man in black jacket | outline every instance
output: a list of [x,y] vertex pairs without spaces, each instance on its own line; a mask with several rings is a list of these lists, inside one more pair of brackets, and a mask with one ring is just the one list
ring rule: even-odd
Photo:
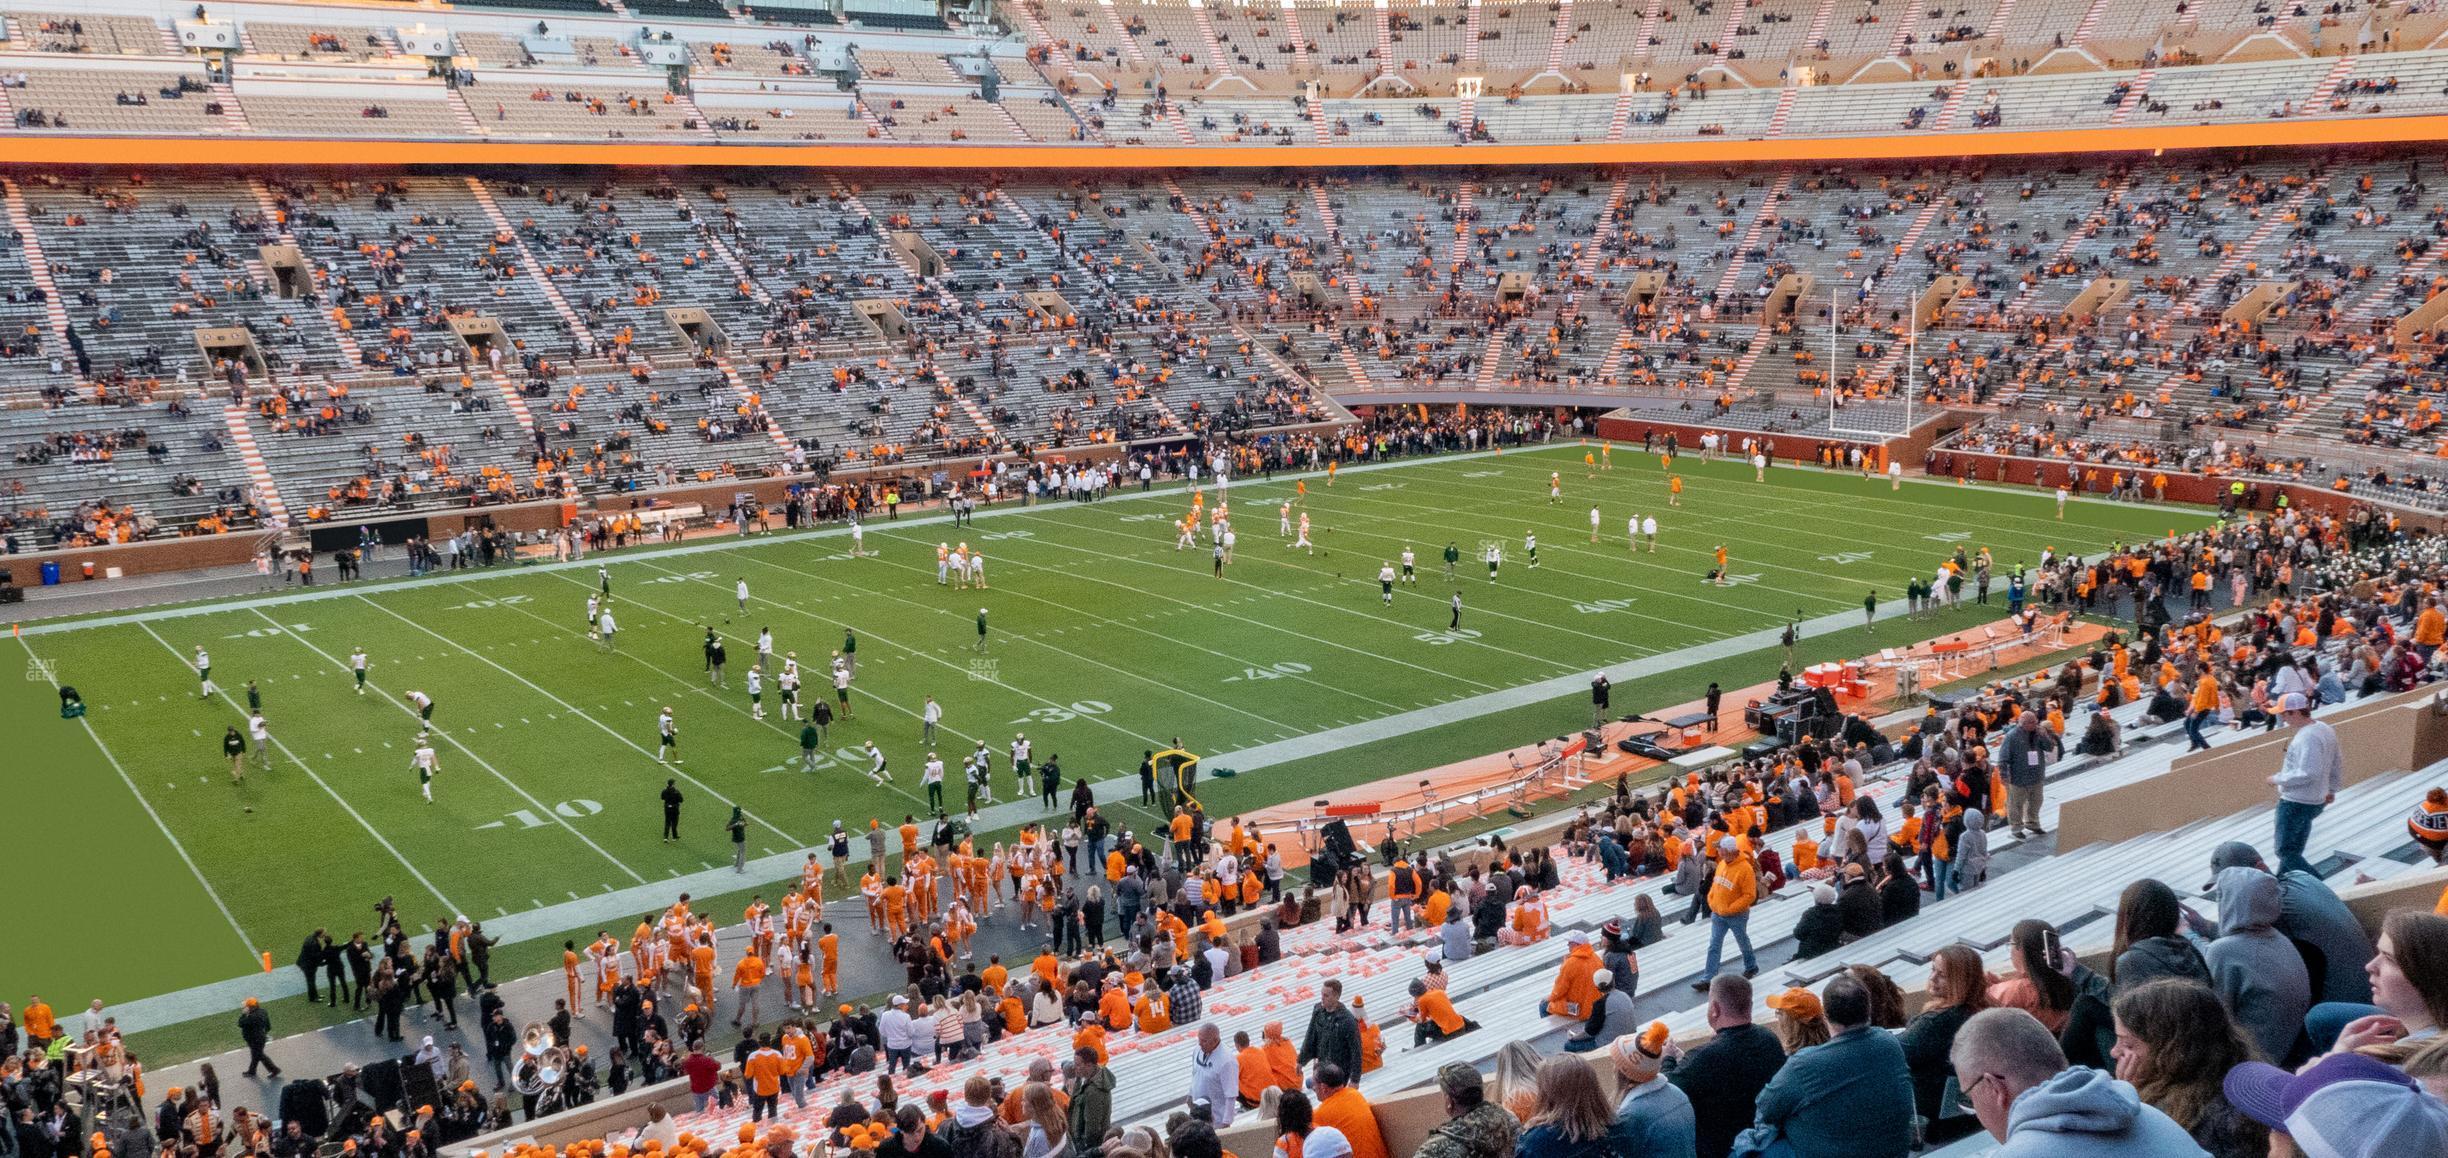
[[269,1069],[271,1078],[277,1079],[282,1071],[266,1054],[264,1048],[268,1042],[271,1028],[270,1019],[257,998],[248,997],[236,1025],[249,1051],[249,1065],[245,1072],[248,1077],[255,1077],[259,1068]]
[[509,1073],[509,1061],[518,1041],[517,1031],[510,1024],[504,1010],[495,1009],[482,1026],[486,1057],[493,1074],[497,1090],[506,1087]]
[[1843,927],[1842,913],[1837,903],[1836,889],[1824,882],[1818,882],[1811,885],[1813,904],[1797,921],[1794,934],[1796,942],[1793,959],[1802,960],[1833,951],[1841,942]]
[[1878,891],[1870,882],[1864,869],[1858,864],[1846,865],[1844,877],[1845,883],[1837,900],[1842,924],[1840,943],[1847,944],[1876,933],[1885,926],[1883,908]]
[[489,949],[498,942],[483,932],[481,922],[472,922],[462,944],[467,958],[468,968],[474,975],[476,985],[490,985],[489,966]]
[[1736,1136],[1754,1122],[1756,1097],[1784,1064],[1785,1053],[1775,1034],[1752,1023],[1753,989],[1750,981],[1735,973],[1720,973],[1711,982],[1706,1018],[1715,1035],[1708,1044],[1686,1055],[1670,1046],[1663,1070],[1671,1083],[1686,1094],[1693,1106],[1697,1158],[1727,1158]]
[[[310,1002],[322,1000],[318,987],[318,978],[323,973],[326,956],[332,947],[326,930],[318,928],[304,940],[294,963],[296,968],[303,974]],[[333,1001],[337,1000],[336,992]]]
[[1338,1065],[1351,1079],[1351,1084],[1356,1085],[1362,1062],[1360,1034],[1356,1017],[1341,1003],[1342,983],[1338,980],[1327,980],[1321,987],[1318,1007],[1312,1014],[1297,1060],[1305,1065],[1313,1061]]

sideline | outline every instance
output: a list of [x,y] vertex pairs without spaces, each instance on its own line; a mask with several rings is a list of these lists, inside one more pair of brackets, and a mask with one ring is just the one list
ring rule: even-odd
[[[683,558],[778,543],[846,536],[847,523],[831,523],[824,526],[745,537],[728,534],[712,540],[666,546],[620,548],[590,554],[586,559],[484,568],[366,582],[338,583],[326,588],[214,600],[208,603],[12,624],[17,635],[35,636],[322,601],[418,587],[474,582],[496,577],[580,570],[599,565]],[[1581,443],[1558,438],[1540,444],[1496,450],[1439,452],[1337,467],[1338,474],[1357,474],[1515,455],[1536,455],[1572,449]],[[1944,478],[1922,474],[1906,476],[1905,485],[2048,498],[2052,491],[1982,482],[1963,485]],[[976,511],[974,519],[1047,514],[1092,503],[1054,499],[1029,506],[1016,500]],[[2198,514],[2215,508],[2072,494],[2069,502]],[[1096,504],[1163,499],[1188,493],[1192,486],[1187,481],[1155,486],[1147,491],[1117,490]],[[874,524],[879,530],[949,524],[952,515],[945,512]],[[1796,463],[1781,468],[1825,475],[1852,473]],[[1277,471],[1278,480],[1324,477],[1321,471]],[[1235,480],[1247,486],[1269,485],[1262,477]]]
[[[1204,755],[1203,766],[1232,768],[1243,774],[1584,692],[1590,677],[1575,673],[1237,750]],[[504,944],[541,938],[588,925],[599,925],[663,907],[681,891],[703,896],[797,876],[808,848],[751,859],[745,877],[724,866],[489,920],[487,931]],[[271,999],[304,994],[304,981],[294,970],[282,969],[268,975],[256,974],[114,1005],[111,1011],[130,1033],[227,1011],[248,995]],[[1603,667],[1611,681],[1622,682],[1777,646],[1784,628],[1781,624]],[[1037,798],[1008,801],[980,809],[980,828],[991,833],[1067,813],[1067,793],[1054,813],[1044,810]],[[1803,621],[1804,639],[1858,625],[1861,613],[1848,610]],[[1091,783],[1100,802],[1137,800],[1137,778],[1134,774]],[[1903,616],[1907,610],[1899,601],[1882,605],[1880,620]]]

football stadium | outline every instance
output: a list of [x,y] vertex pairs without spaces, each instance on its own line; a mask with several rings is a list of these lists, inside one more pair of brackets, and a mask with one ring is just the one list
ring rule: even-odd
[[12,933],[0,948],[0,1158],[1723,1158],[2448,1156],[2448,371],[2448,10],[2432,3],[2073,0],[250,0],[0,0],[0,605],[24,676],[5,685]]

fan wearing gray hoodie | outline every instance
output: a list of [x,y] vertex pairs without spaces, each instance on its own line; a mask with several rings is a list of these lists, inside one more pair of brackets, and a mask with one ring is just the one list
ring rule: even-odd
[[2261,1056],[2283,1066],[2290,1058],[2312,1002],[2310,978],[2301,953],[2275,926],[2282,909],[2279,882],[2271,875],[2256,869],[2238,866],[2221,869],[2215,878],[2219,913],[2219,935],[2203,953],[2215,988]]
[[1976,1013],[1959,1029],[1950,1054],[1958,1085],[1986,1130],[2002,1144],[1989,1152],[1990,1158],[2207,1158],[2206,1152],[2169,1116],[2142,1102],[2132,1086],[2097,1069],[2069,1066],[2053,1034],[2022,1008],[1996,1007]]

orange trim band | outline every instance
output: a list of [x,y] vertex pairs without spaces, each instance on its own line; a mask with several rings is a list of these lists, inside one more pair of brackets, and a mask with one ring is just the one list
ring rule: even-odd
[[198,166],[602,165],[668,167],[709,166],[978,169],[1225,168],[1591,164],[1698,164],[1839,161],[2414,143],[2448,140],[2448,116],[2264,120],[2233,124],[1988,132],[1947,135],[1927,133],[1837,138],[1739,139],[1466,146],[1314,145],[1121,146],[1082,144],[1037,145],[725,144],[482,142],[0,136],[0,164]]

